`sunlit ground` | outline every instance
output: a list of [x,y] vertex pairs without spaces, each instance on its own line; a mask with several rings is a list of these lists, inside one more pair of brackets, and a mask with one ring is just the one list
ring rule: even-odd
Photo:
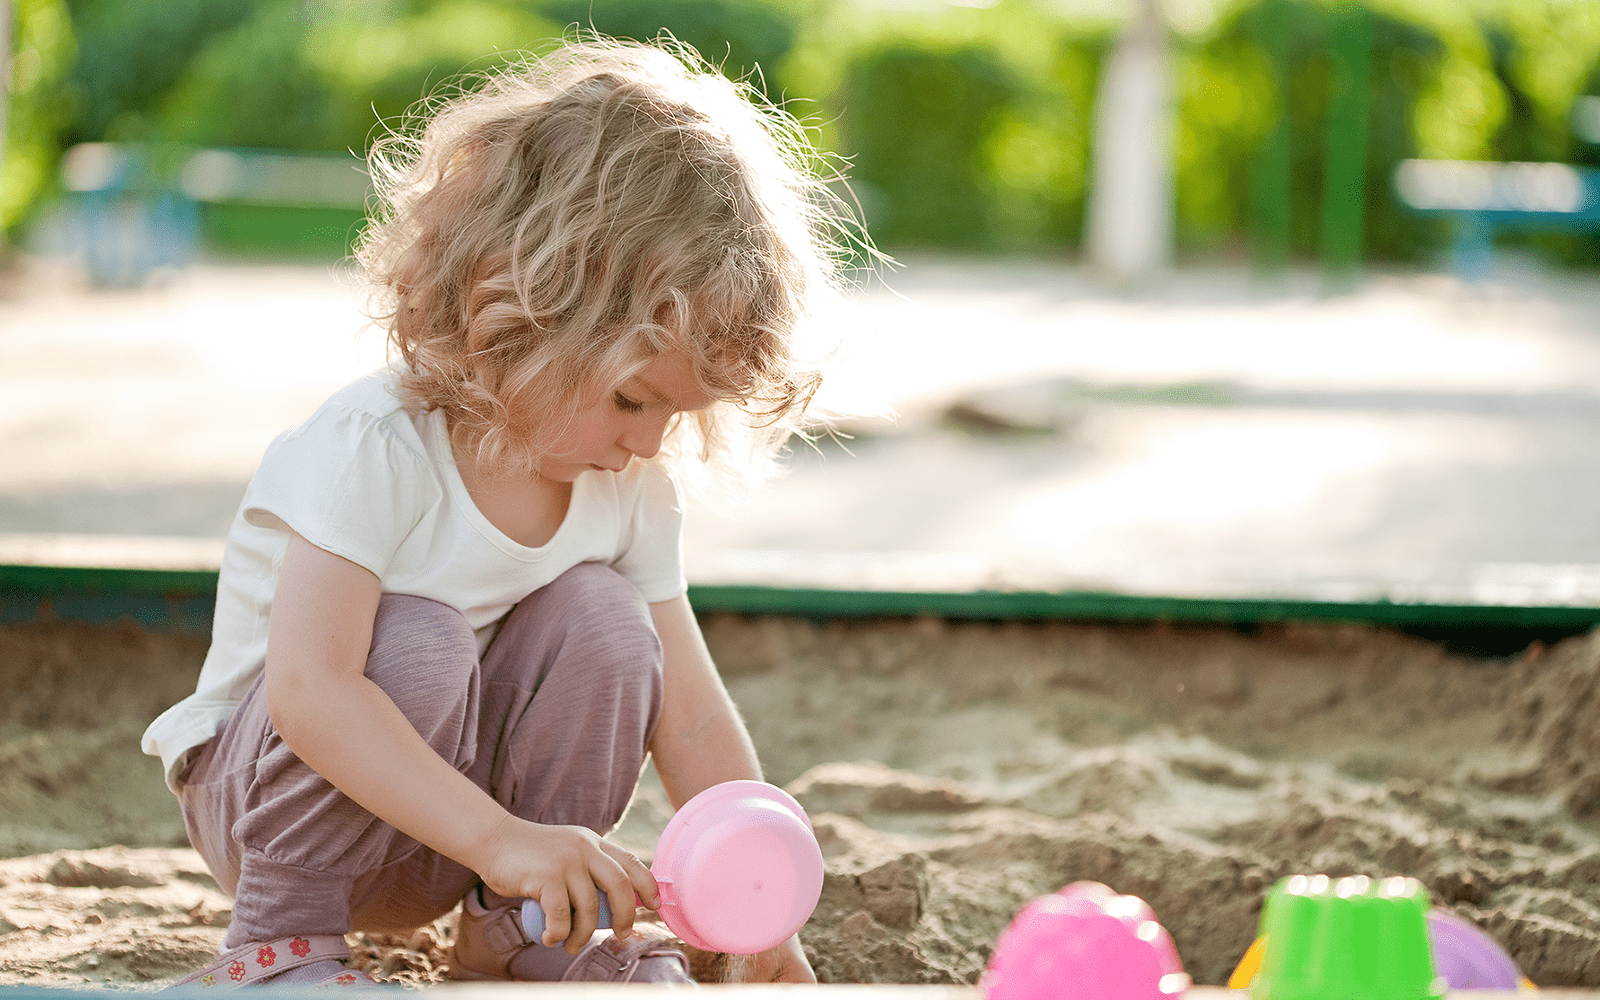
[[[1334,295],[1312,274],[1263,279],[1238,270],[1186,270],[1138,294],[1105,290],[1073,267],[915,260],[854,297],[824,329],[842,343],[826,402],[863,415],[845,423],[851,440],[797,452],[793,473],[749,507],[702,506],[691,516],[686,549],[696,580],[897,587],[1089,587],[1176,593],[1250,592],[1334,596],[1584,598],[1600,586],[1600,404],[1600,293],[1591,279],[1513,266],[1475,286],[1444,275],[1376,275]],[[56,272],[37,271],[0,304],[0,532],[221,537],[260,452],[279,430],[302,419],[329,392],[383,360],[381,337],[364,327],[354,282],[331,268],[196,267],[151,290],[86,292]]]

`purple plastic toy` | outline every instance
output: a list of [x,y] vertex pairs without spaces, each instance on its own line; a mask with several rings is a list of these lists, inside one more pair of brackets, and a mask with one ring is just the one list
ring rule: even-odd
[[1437,974],[1444,977],[1452,990],[1484,989],[1513,990],[1527,985],[1514,961],[1493,939],[1477,927],[1447,910],[1435,907],[1427,915],[1428,930]]
[[1079,1000],[1169,1000],[1182,994],[1190,985],[1168,932],[1157,922],[1151,908],[1139,897],[1120,895],[1101,883],[1078,881],[1052,895],[1037,898],[1022,909],[999,938],[984,977],[983,988],[989,1000],[1052,1000],[1068,994]]

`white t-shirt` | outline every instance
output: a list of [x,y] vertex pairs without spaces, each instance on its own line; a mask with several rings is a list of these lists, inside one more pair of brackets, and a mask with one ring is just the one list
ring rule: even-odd
[[231,527],[220,574],[212,639],[195,693],[160,715],[143,734],[143,751],[162,758],[169,785],[183,753],[213,737],[264,667],[271,603],[291,528],[317,546],[366,568],[379,578],[383,592],[426,597],[460,610],[475,631],[481,656],[501,618],[522,598],[582,562],[601,562],[615,569],[653,603],[674,598],[687,591],[681,556],[682,514],[673,482],[660,466],[634,461],[622,473],[586,472],[575,481],[566,517],[547,545],[532,549],[508,538],[482,515],[467,491],[453,459],[443,413],[408,413],[393,392],[389,371],[376,372],[338,391],[301,426],[283,433],[269,446]]

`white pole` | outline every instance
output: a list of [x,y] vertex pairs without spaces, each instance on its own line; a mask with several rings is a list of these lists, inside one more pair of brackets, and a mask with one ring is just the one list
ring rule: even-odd
[[1088,216],[1087,254],[1091,267],[1115,281],[1147,279],[1170,264],[1172,253],[1173,208],[1171,150],[1172,109],[1166,33],[1156,0],[1135,0],[1139,6],[1102,70],[1096,105],[1094,168]]

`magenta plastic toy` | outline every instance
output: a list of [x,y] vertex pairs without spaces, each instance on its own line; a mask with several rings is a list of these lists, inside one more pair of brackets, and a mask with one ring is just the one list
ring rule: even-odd
[[1099,882],[1077,882],[1054,894],[1036,899],[1022,909],[998,940],[982,983],[988,1000],[1052,1000],[1067,995],[1079,1000],[1169,1000],[1184,993],[1190,985],[1169,933],[1158,923],[1151,908],[1139,897],[1121,895]]
[[671,818],[658,843],[652,867],[661,897],[660,915],[670,929],[685,942],[702,950],[751,955],[774,947],[798,931],[808,921],[820,898],[824,867],[820,849],[805,811],[794,798],[772,784],[741,779],[712,786],[690,800]]
[[1447,910],[1435,907],[1427,915],[1428,932],[1437,974],[1444,977],[1452,990],[1480,989],[1513,990],[1528,985],[1516,964],[1494,939],[1477,927]]

